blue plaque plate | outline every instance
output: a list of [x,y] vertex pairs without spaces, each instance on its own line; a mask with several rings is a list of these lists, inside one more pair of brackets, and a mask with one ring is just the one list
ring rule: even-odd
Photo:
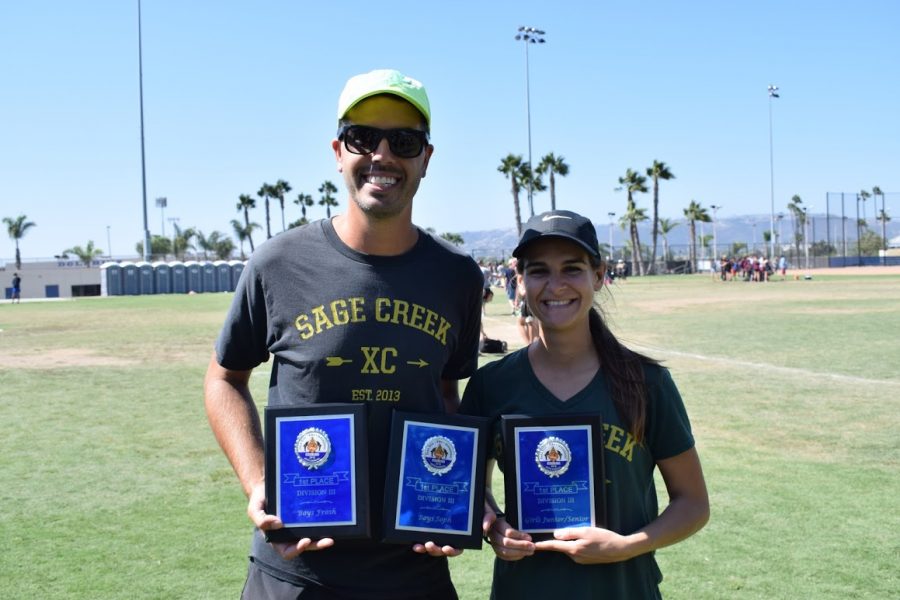
[[365,414],[363,405],[318,404],[304,407],[266,408],[266,472],[267,510],[282,520],[285,528],[267,532],[268,539],[275,541],[305,537],[320,537],[344,538],[363,537],[368,533],[367,466],[364,451]]
[[395,412],[392,429],[388,476],[385,494],[385,542],[433,542],[458,548],[481,548],[481,522],[483,514],[484,476],[486,444],[486,420],[474,417]]
[[538,417],[504,416],[503,423],[507,520],[516,528],[532,535],[532,539],[548,539],[554,530],[567,527],[600,526],[605,525],[605,481],[603,465],[602,421],[599,416],[587,415]]

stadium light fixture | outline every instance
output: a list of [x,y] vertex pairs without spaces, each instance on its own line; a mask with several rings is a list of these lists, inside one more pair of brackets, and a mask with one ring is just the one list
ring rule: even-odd
[[515,37],[516,41],[523,41],[525,48],[526,70],[526,102],[527,124],[528,146],[528,160],[530,175],[528,183],[528,199],[530,216],[534,216],[533,193],[533,184],[534,174],[532,160],[531,125],[530,108],[530,90],[529,57],[528,48],[530,44],[544,44],[546,32],[532,27],[520,26]]

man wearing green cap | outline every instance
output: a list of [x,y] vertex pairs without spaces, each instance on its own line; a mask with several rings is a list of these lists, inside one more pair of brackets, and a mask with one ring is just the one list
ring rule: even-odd
[[[412,202],[434,151],[429,139],[431,112],[424,86],[394,70],[377,70],[349,79],[338,101],[338,132],[331,144],[339,172],[343,175],[349,198],[346,213],[286,231],[258,248],[244,270],[206,375],[205,400],[210,424],[249,498],[247,513],[256,526],[243,598],[382,599],[456,599],[446,559],[460,551],[425,540],[412,546],[379,543],[391,414],[395,410],[452,414],[459,404],[457,381],[472,375],[477,364],[483,274],[471,258],[412,224]],[[268,406],[290,406],[330,402],[366,402],[372,541],[302,539],[293,543],[267,543],[262,532],[284,527],[278,516],[266,513],[263,446],[259,417],[249,389],[251,370],[272,356]]]

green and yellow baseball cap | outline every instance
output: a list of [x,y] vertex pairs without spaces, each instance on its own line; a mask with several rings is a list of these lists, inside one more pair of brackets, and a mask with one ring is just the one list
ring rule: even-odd
[[393,69],[381,69],[354,76],[348,80],[339,98],[338,107],[338,120],[343,119],[350,110],[364,99],[381,94],[391,94],[399,97],[413,105],[424,117],[430,130],[430,105],[425,88],[420,82]]

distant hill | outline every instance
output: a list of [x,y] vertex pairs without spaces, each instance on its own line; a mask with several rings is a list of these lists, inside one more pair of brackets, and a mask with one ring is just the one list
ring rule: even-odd
[[[718,248],[727,248],[734,242],[741,242],[751,246],[755,239],[756,247],[764,245],[764,232],[770,229],[770,215],[746,215],[719,219],[715,226]],[[517,243],[518,237],[515,227],[504,229],[459,232],[465,242],[462,249],[475,257],[488,257],[497,258],[509,256]],[[841,220],[833,215],[829,223],[824,214],[810,215],[810,238],[816,241],[824,241],[830,238],[832,244],[838,246],[841,239]],[[668,234],[669,247],[674,250],[689,246],[689,225],[681,220],[677,227]],[[790,243],[793,238],[791,220],[786,216],[775,228],[784,244]],[[638,225],[641,244],[649,247],[652,243],[651,225],[649,221]],[[595,223],[600,244],[609,244],[609,223]],[[627,238],[627,233],[616,224],[613,231],[613,241],[616,248],[621,247]],[[856,239],[856,230],[852,218],[847,218],[844,232],[848,241]],[[900,222],[889,221],[886,227],[888,240],[900,234]],[[870,218],[868,227],[877,233],[881,233],[881,223]],[[702,233],[713,235],[713,223],[703,223]],[[697,235],[701,235],[701,224],[697,222]],[[662,251],[662,237],[658,240],[660,254]],[[815,235],[813,236],[813,223],[815,223]]]

